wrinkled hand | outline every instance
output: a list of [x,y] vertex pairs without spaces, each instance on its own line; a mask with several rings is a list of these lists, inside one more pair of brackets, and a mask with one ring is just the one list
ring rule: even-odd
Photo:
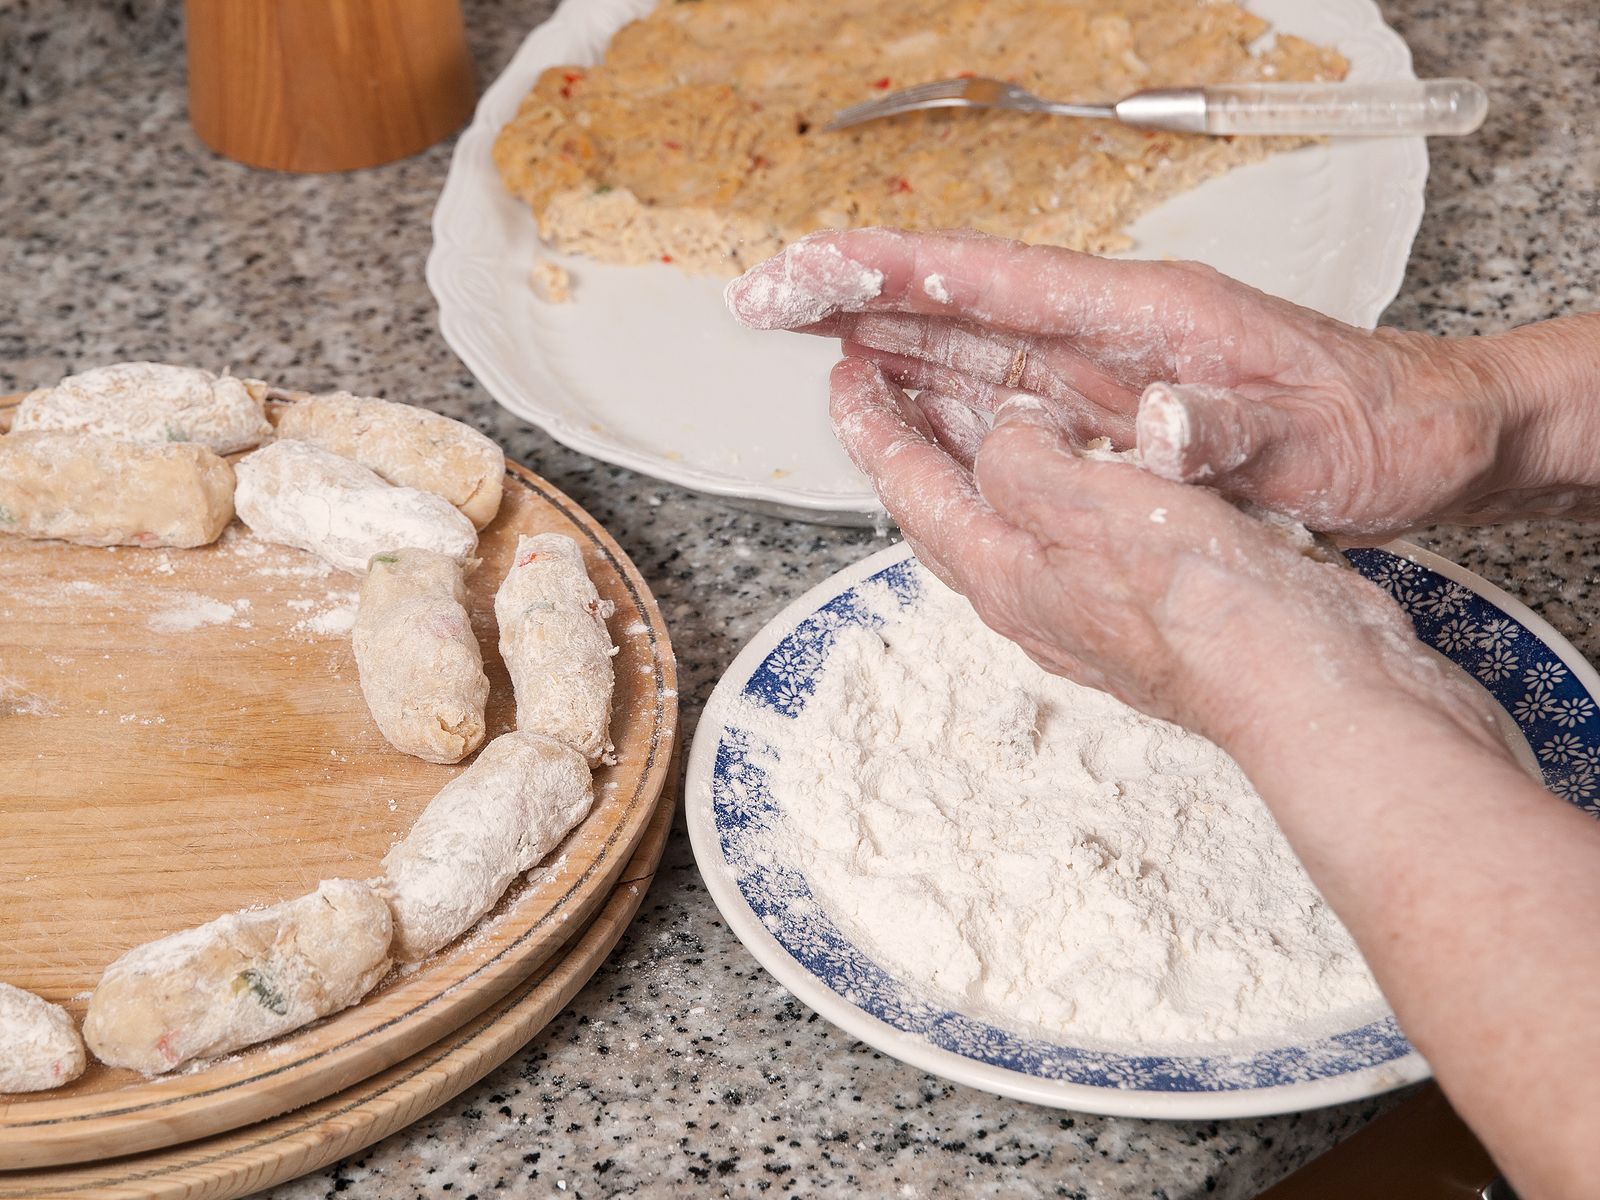
[[917,390],[927,421],[958,458],[970,459],[994,409],[1020,391],[1046,399],[1075,442],[1106,436],[1119,448],[1137,444],[1148,470],[1177,482],[1201,482],[1328,531],[1372,539],[1483,507],[1485,495],[1521,482],[1496,478],[1506,417],[1467,368],[1442,350],[1446,339],[1358,329],[1251,289],[1198,264],[1119,261],[966,233],[920,234],[876,229],[812,235],[729,285],[728,304],[740,321],[761,328],[791,328],[843,339],[846,353],[875,361],[898,386]]
[[[1600,423],[1591,416],[1600,374],[1600,315],[1548,322],[1519,343],[1522,369],[1455,390],[1431,342],[1353,330],[1254,293],[1195,266],[1117,263],[957,236],[920,237],[874,231],[809,239],[732,285],[729,304],[746,323],[834,334],[848,340],[832,378],[832,414],[840,437],[926,565],[1042,665],[1207,735],[1235,757],[1366,956],[1408,1035],[1434,1066],[1443,1087],[1526,1195],[1589,1196],[1596,1171],[1595,1139],[1579,1115],[1595,1108],[1595,1037],[1585,1028],[1580,1000],[1600,987],[1600,959],[1585,936],[1600,914],[1600,836],[1588,818],[1526,778],[1496,733],[1486,692],[1419,646],[1399,608],[1353,572],[1303,557],[1280,531],[1217,496],[1122,462],[1085,459],[1073,444],[1096,434],[1139,443],[1147,467],[1180,480],[1201,478],[1326,528],[1367,534],[1441,516],[1548,505],[1547,511],[1600,511]],[[1505,1030],[1533,1031],[1502,1046]]]
[[926,567],[969,600],[986,624],[1017,643],[1045,669],[1111,693],[1142,710],[1196,729],[1233,750],[1255,715],[1298,693],[1316,707],[1361,675],[1361,686],[1402,691],[1449,710],[1451,721],[1494,744],[1482,698],[1424,654],[1403,614],[1382,592],[1351,571],[1306,558],[1282,531],[1240,512],[1215,494],[1165,481],[1126,463],[1088,460],[1075,451],[1057,415],[1029,396],[1002,405],[970,471],[940,445],[921,409],[872,362],[847,357],[832,372],[832,415],[841,440],[857,465],[873,478],[883,501]]

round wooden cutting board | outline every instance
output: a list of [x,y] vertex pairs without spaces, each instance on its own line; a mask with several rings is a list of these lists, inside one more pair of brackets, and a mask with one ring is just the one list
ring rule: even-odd
[[[98,549],[0,536],[0,979],[64,1004],[79,1018],[103,967],[130,947],[244,907],[300,896],[330,877],[368,878],[433,795],[463,767],[429,764],[392,750],[376,731],[360,693],[347,635],[359,581],[305,552],[261,542],[235,522],[216,544],[195,550]],[[466,938],[410,971],[396,971],[357,1006],[279,1041],[157,1080],[93,1064],[78,1082],[50,1092],[0,1098],[0,1171],[132,1154],[229,1130],[332,1095],[431,1046],[504,996],[569,941],[602,906],[648,824],[671,766],[677,711],[675,664],[662,618],[642,578],[609,536],[566,497],[520,466],[508,465],[503,509],[480,536],[481,565],[469,576],[470,607],[490,679],[489,737],[513,728],[514,700],[497,648],[492,599],[522,533],[559,532],[577,539],[601,597],[612,601],[617,685],[611,730],[619,762],[595,772],[596,804],[587,819]]]
[[231,1200],[316,1170],[356,1152],[420,1118],[474,1084],[523,1047],[568,1004],[610,953],[637,911],[651,883],[671,827],[674,805],[669,792],[662,800],[604,908],[574,942],[483,1013],[435,1045],[343,1091],[276,1118],[202,1140],[100,1163],[0,1174],[0,1200]]

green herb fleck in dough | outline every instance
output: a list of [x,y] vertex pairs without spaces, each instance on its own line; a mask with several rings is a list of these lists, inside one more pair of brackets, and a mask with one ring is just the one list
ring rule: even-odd
[[183,430],[177,427],[169,425],[165,431],[166,437],[169,442],[184,442],[189,440],[187,436]]
[[285,1015],[288,1010],[288,1002],[285,996],[275,989],[263,973],[253,968],[247,968],[236,977],[234,984],[234,992],[248,989],[265,1008],[277,1015]]
[[599,195],[606,194],[614,190],[612,185],[606,184],[602,184],[595,188],[594,194]]
[[398,562],[397,556],[390,554],[380,554],[375,556],[372,561],[378,563],[394,564]]
[[16,519],[13,513],[4,505],[0,505],[0,523],[14,523]]

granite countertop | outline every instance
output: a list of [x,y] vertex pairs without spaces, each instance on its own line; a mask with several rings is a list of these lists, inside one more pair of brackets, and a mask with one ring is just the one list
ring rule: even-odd
[[[685,738],[714,682],[744,642],[791,597],[883,543],[871,533],[810,526],[745,513],[570,452],[498,408],[441,340],[423,273],[431,209],[446,172],[450,144],[377,170],[321,178],[264,174],[215,157],[198,144],[186,124],[181,41],[174,0],[96,0],[80,4],[0,0],[0,390],[16,390],[95,364],[134,357],[235,365],[298,385],[416,398],[482,429],[581,503],[611,530],[654,587],[680,653]],[[272,1190],[275,1200],[350,1195],[463,1200],[496,1192],[582,1196],[746,1192],[807,1196],[831,1186],[875,1196],[1247,1197],[1360,1125],[1378,1102],[1261,1120],[1159,1123],[1068,1115],[949,1084],[875,1053],[812,1015],[760,969],[719,920],[695,869],[680,821],[637,922],[572,1006],[511,1061],[455,1101],[346,1162]],[[1467,0],[1387,0],[1384,10],[1414,48],[1419,75],[1473,74],[1490,88],[1495,108],[1481,136],[1435,143],[1426,213],[1391,325],[1464,335],[1600,305],[1600,125],[1581,116],[1600,76],[1600,11],[1589,0],[1486,6]],[[1600,534],[1552,523],[1426,533],[1420,540],[1518,594],[1594,659]],[[468,0],[466,10],[482,79],[492,79],[548,4]]]

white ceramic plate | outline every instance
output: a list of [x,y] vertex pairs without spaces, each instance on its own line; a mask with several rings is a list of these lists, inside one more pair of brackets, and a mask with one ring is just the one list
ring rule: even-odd
[[[920,573],[903,543],[873,555],[808,592],[767,625],[738,656],[714,691],[699,724],[687,766],[686,815],[697,864],[727,924],[764,967],[799,999],[852,1036],[933,1074],[999,1094],[1078,1111],[1137,1117],[1216,1119],[1303,1110],[1370,1096],[1426,1077],[1428,1070],[1381,1003],[1328,1018],[1272,1043],[1211,1043],[1128,1052],[1046,1041],[1020,1022],[951,1011],[856,948],[813,899],[801,865],[790,861],[767,832],[782,817],[757,760],[784,751],[763,735],[759,755],[737,715],[753,702],[787,717],[797,716],[810,698],[838,629],[872,621],[858,593],[868,579],[888,585],[908,609],[918,604]],[[1495,699],[1526,743],[1519,751],[1555,792],[1600,815],[1600,677],[1566,640],[1523,605],[1467,570],[1398,542],[1387,549],[1349,551],[1353,566],[1386,588],[1412,617],[1421,639],[1472,675]]]
[[[426,268],[447,341],[499,403],[574,449],[705,493],[757,502],[816,520],[862,522],[879,507],[869,486],[836,445],[825,414],[826,377],[836,354],[831,342],[742,330],[724,312],[720,280],[686,276],[671,266],[616,267],[543,252],[528,209],[503,188],[491,162],[492,142],[544,68],[597,61],[615,29],[652,9],[654,0],[566,0],[551,19],[534,31],[484,97],[458,146],[434,216],[435,243]],[[1371,139],[1307,148],[1242,168],[1167,202],[1132,227],[1136,256],[1197,258],[1265,290],[1369,327],[1397,292],[1422,211],[1427,158],[1423,139]],[[1246,0],[1276,28],[1335,46],[1350,59],[1352,80],[1413,78],[1408,49],[1370,0]],[[530,266],[540,256],[558,258],[574,275],[574,300],[556,306],[538,301],[527,284]]]

